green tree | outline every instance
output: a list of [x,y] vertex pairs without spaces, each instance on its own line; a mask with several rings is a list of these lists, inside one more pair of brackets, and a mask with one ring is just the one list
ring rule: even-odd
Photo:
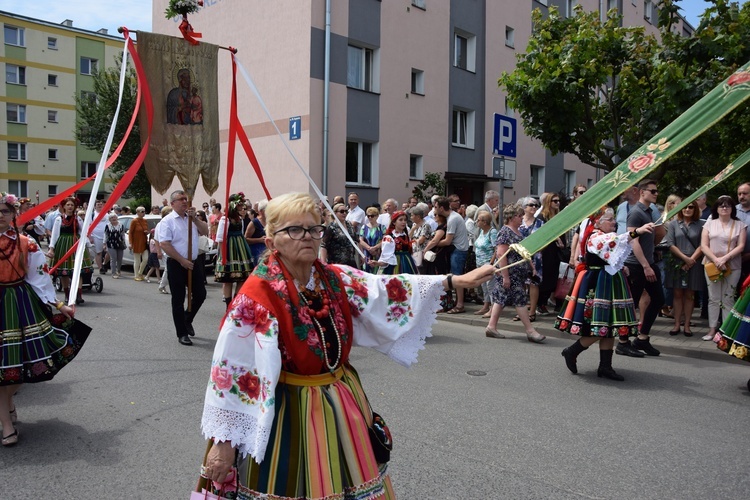
[[[620,17],[613,9],[602,23],[597,12],[586,12],[579,6],[574,17],[562,18],[556,8],[551,8],[547,19],[537,10],[533,14],[534,30],[525,54],[520,54],[515,72],[503,73],[498,82],[507,91],[509,103],[520,115],[525,132],[556,154],[562,152],[574,154],[585,164],[611,169],[691,106],[750,58],[750,2],[740,7],[733,1],[713,0],[693,37],[688,38],[672,31],[679,8],[679,0],[661,0],[659,22],[660,34],[658,38],[645,34],[643,27],[622,27]],[[655,177],[662,178],[663,190],[691,191],[750,145],[745,139],[748,130],[747,105],[741,107],[664,164]]]
[[[76,96],[77,119],[76,128],[76,139],[88,148],[100,152],[104,149],[109,131],[117,106],[119,94],[119,84],[122,55],[115,57],[116,66],[97,71],[94,75],[94,92],[97,97]],[[126,74],[123,98],[115,130],[114,138],[110,154],[122,141],[134,111],[137,95],[137,77],[134,69],[129,67]],[[134,162],[141,150],[139,125],[136,121],[128,140],[116,161],[108,168],[109,174],[115,184],[120,180],[128,167]],[[145,169],[141,169],[123,195],[129,198],[151,198],[151,186],[145,173]]]
[[426,172],[422,181],[412,189],[412,193],[419,201],[423,201],[429,203],[430,198],[434,195],[445,195],[447,187],[447,184],[444,178],[444,175],[440,173]]

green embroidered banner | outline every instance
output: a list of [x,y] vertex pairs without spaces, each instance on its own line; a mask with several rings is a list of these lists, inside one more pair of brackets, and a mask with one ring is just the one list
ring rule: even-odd
[[670,220],[681,211],[681,210],[700,196],[706,193],[718,184],[737,172],[750,161],[750,148],[738,157],[714,177],[707,183],[677,205],[668,213],[663,213],[661,221]]
[[606,176],[591,187],[587,192],[564,209],[549,222],[518,244],[511,245],[511,249],[516,251],[526,259],[552,242],[558,237],[629,188],[645,178],[664,161],[677,152],[696,137],[715,124],[750,96],[750,62],[736,71],[728,78],[645,144]]

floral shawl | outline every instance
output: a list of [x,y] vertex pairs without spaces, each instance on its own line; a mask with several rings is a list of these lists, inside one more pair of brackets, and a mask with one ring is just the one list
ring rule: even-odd
[[[272,254],[263,259],[245,283],[225,316],[214,352],[201,425],[204,436],[219,441],[230,441],[244,455],[250,454],[259,464],[264,455],[275,416],[274,397],[281,370],[307,375],[325,372],[316,332],[306,311],[298,306],[299,300],[292,280],[277,258]],[[350,346],[372,347],[406,366],[416,362],[417,354],[429,336],[443,290],[441,276],[393,275],[376,276],[350,267],[326,265],[316,260],[308,288],[314,283],[314,276],[324,279],[325,285],[333,296],[332,313],[342,337],[341,363],[347,362]]]
[[586,244],[586,251],[597,256],[606,262],[605,269],[610,275],[614,275],[623,267],[625,260],[632,252],[632,248],[629,243],[629,237],[627,233],[619,235],[613,232],[607,234],[596,229],[591,235]]

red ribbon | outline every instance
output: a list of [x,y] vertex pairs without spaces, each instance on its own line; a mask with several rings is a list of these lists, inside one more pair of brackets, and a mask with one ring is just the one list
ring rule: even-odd
[[[142,99],[145,101],[147,116],[147,137],[138,156],[117,184],[99,214],[89,226],[88,234],[90,235],[94,228],[109,211],[117,199],[119,199],[132,182],[143,162],[148,150],[153,122],[153,104],[150,89],[141,63],[127,29],[123,27],[123,33],[136,70],[137,78],[137,96],[135,106],[129,127],[123,139],[113,155],[107,162],[105,168],[112,164],[120,153],[131,131],[137,117]],[[68,259],[78,246],[74,244],[49,272],[52,273],[60,264]],[[92,179],[95,175],[83,182],[84,184]]]
[[190,44],[195,45],[200,45],[196,38],[202,38],[202,33],[196,33],[188,22],[187,15],[183,15],[183,19],[179,27],[179,29],[183,36]]

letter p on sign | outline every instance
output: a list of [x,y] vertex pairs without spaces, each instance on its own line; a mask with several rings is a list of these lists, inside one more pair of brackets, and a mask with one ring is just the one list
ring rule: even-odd
[[493,143],[493,155],[512,157],[516,158],[516,119],[495,113],[494,118]]

